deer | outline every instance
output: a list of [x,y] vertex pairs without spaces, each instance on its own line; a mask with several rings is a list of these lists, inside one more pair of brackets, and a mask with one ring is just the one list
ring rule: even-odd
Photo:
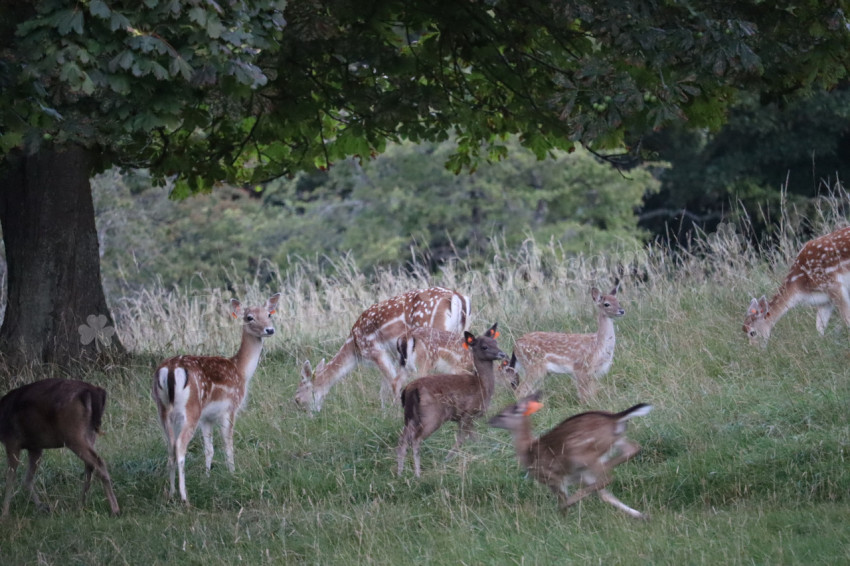
[[823,335],[836,305],[846,325],[850,326],[850,234],[849,226],[806,242],[802,247],[775,295],[768,301],[764,295],[760,299],[752,298],[746,313],[742,329],[751,344],[766,347],[773,327],[784,314],[797,305],[805,304],[817,307],[816,330]]
[[397,449],[397,473],[402,475],[408,447],[412,448],[415,477],[420,477],[421,472],[419,448],[421,443],[448,421],[458,422],[458,429],[455,443],[448,455],[449,459],[456,454],[467,437],[474,433],[474,420],[488,410],[493,393],[495,381],[493,362],[508,358],[495,341],[499,334],[495,324],[483,336],[476,337],[468,331],[464,332],[463,343],[472,353],[476,373],[427,375],[412,381],[401,391],[401,401],[404,411],[404,424]]
[[234,357],[182,355],[167,359],[158,365],[154,373],[152,396],[156,404],[167,447],[170,486],[169,497],[173,497],[175,492],[175,469],[179,479],[179,491],[182,502],[188,504],[184,468],[188,445],[200,424],[203,439],[206,471],[209,476],[214,453],[213,440],[213,426],[218,424],[224,445],[226,464],[230,474],[235,472],[233,440],[233,429],[237,415],[244,404],[250,383],[259,362],[264,340],[276,333],[271,318],[275,312],[280,297],[279,293],[271,296],[263,306],[245,307],[236,299],[231,299],[231,315],[242,322],[241,344]]
[[396,350],[398,338],[414,327],[428,327],[460,334],[468,328],[470,313],[470,297],[439,286],[411,291],[372,305],[358,317],[343,345],[327,365],[322,358],[314,372],[308,359],[301,366],[301,379],[295,395],[296,405],[315,413],[319,412],[330,389],[361,363],[368,362],[377,366],[382,375],[381,394],[382,407],[385,407],[385,396],[391,392],[395,399],[399,388],[399,376],[391,352]]
[[[471,374],[475,372],[472,354],[469,349],[464,347],[465,343],[459,334],[428,327],[414,327],[397,340],[397,348],[399,356],[399,376],[396,383],[400,385],[408,382],[410,376],[419,377],[434,373],[461,374]],[[493,335],[497,332],[495,323],[485,335]],[[394,391],[397,397],[398,393]]]
[[[612,364],[616,344],[614,320],[626,315],[617,298],[618,284],[609,293],[605,294],[595,287],[591,289],[591,298],[597,310],[597,329],[596,333],[576,334],[549,332],[533,332],[525,334],[516,340],[510,362],[501,367],[512,383],[518,384],[517,395],[521,397],[529,394],[547,372],[573,375],[576,381],[579,400],[583,403],[595,395],[596,380],[608,373]],[[519,383],[519,369],[525,373],[522,383]]]
[[[558,497],[560,510],[565,513],[568,508],[592,493],[597,493],[601,499],[637,519],[647,519],[646,515],[626,505],[607,489],[613,468],[633,458],[640,450],[640,445],[624,437],[629,419],[648,414],[652,409],[651,405],[640,403],[618,413],[591,411],[575,415],[565,420],[548,432],[536,438],[532,436],[531,415],[544,406],[540,401],[540,392],[536,392],[503,409],[487,422],[491,427],[505,429],[512,433],[516,453],[520,463],[534,479],[548,487]],[[579,484],[578,489],[570,496],[568,487]]]
[[33,480],[44,450],[67,447],[84,462],[85,468],[81,505],[85,504],[93,471],[97,474],[103,485],[112,515],[118,515],[120,511],[106,464],[93,447],[101,427],[107,396],[103,388],[82,381],[52,378],[24,385],[9,392],[0,399],[0,442],[4,443],[7,459],[6,485],[1,517],[6,517],[9,511],[21,450],[28,450],[28,469],[25,477],[24,484],[37,508],[42,511],[49,510],[48,506],[42,503],[33,486]]

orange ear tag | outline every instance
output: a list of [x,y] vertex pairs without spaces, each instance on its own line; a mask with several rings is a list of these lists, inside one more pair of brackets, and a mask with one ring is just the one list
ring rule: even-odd
[[237,320],[238,316],[235,312],[231,312],[231,314],[235,320],[236,318]]
[[469,349],[469,347],[468,343],[464,341],[462,345],[464,349]]
[[498,338],[500,336],[500,332],[498,331],[496,331],[493,336],[493,338]]
[[272,309],[274,310],[269,311],[269,315],[271,315],[275,314],[276,310],[277,309]]
[[542,403],[533,400],[528,402],[528,406],[523,415],[528,416],[538,411],[543,407]]

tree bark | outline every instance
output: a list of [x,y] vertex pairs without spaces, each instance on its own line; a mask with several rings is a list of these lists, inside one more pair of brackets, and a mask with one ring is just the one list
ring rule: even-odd
[[90,182],[96,161],[94,152],[79,145],[60,149],[43,149],[32,155],[16,154],[7,156],[0,173],[0,216],[8,268],[8,294],[5,314],[0,332],[0,355],[12,369],[43,362],[67,366],[78,361],[89,361],[108,350],[124,352],[115,332],[101,283],[98,246]]

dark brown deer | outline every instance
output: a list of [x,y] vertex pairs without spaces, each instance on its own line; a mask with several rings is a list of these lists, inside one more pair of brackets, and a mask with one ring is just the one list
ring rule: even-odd
[[[543,406],[538,392],[524,398],[515,404],[506,407],[489,421],[489,426],[511,430],[519,461],[537,481],[547,486],[558,497],[562,511],[596,491],[602,500],[613,505],[635,518],[647,518],[644,514],[624,504],[605,488],[611,481],[611,469],[633,458],[640,450],[640,446],[625,437],[628,419],[648,414],[653,406],[641,403],[619,413],[611,413],[599,411],[586,412],[570,417],[542,436],[533,439],[529,416]],[[579,485],[578,490],[570,496],[567,488],[572,485]]]
[[402,474],[408,446],[412,448],[416,478],[420,476],[420,444],[449,420],[459,423],[455,444],[449,454],[453,456],[474,429],[473,419],[483,414],[489,407],[494,388],[494,377],[493,361],[507,358],[506,354],[499,348],[496,339],[498,335],[495,323],[486,334],[477,338],[469,332],[464,332],[463,341],[472,352],[476,374],[452,374],[430,375],[416,379],[404,388],[401,394],[405,422],[397,448],[398,474]]
[[13,493],[13,488],[22,450],[28,450],[28,468],[24,483],[39,510],[46,511],[49,507],[41,502],[33,486],[33,480],[44,449],[67,447],[85,462],[85,472],[81,503],[84,504],[94,470],[102,481],[112,513],[116,515],[120,512],[106,464],[93,448],[100,429],[107,396],[104,389],[82,381],[59,379],[45,379],[12,390],[0,400],[0,441],[4,444],[8,463],[2,516],[7,516]]

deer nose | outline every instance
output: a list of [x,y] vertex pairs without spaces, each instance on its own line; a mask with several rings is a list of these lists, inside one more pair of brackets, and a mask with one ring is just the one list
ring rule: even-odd
[[264,330],[266,336],[270,336],[274,334],[275,333],[275,329],[272,327],[266,327]]

